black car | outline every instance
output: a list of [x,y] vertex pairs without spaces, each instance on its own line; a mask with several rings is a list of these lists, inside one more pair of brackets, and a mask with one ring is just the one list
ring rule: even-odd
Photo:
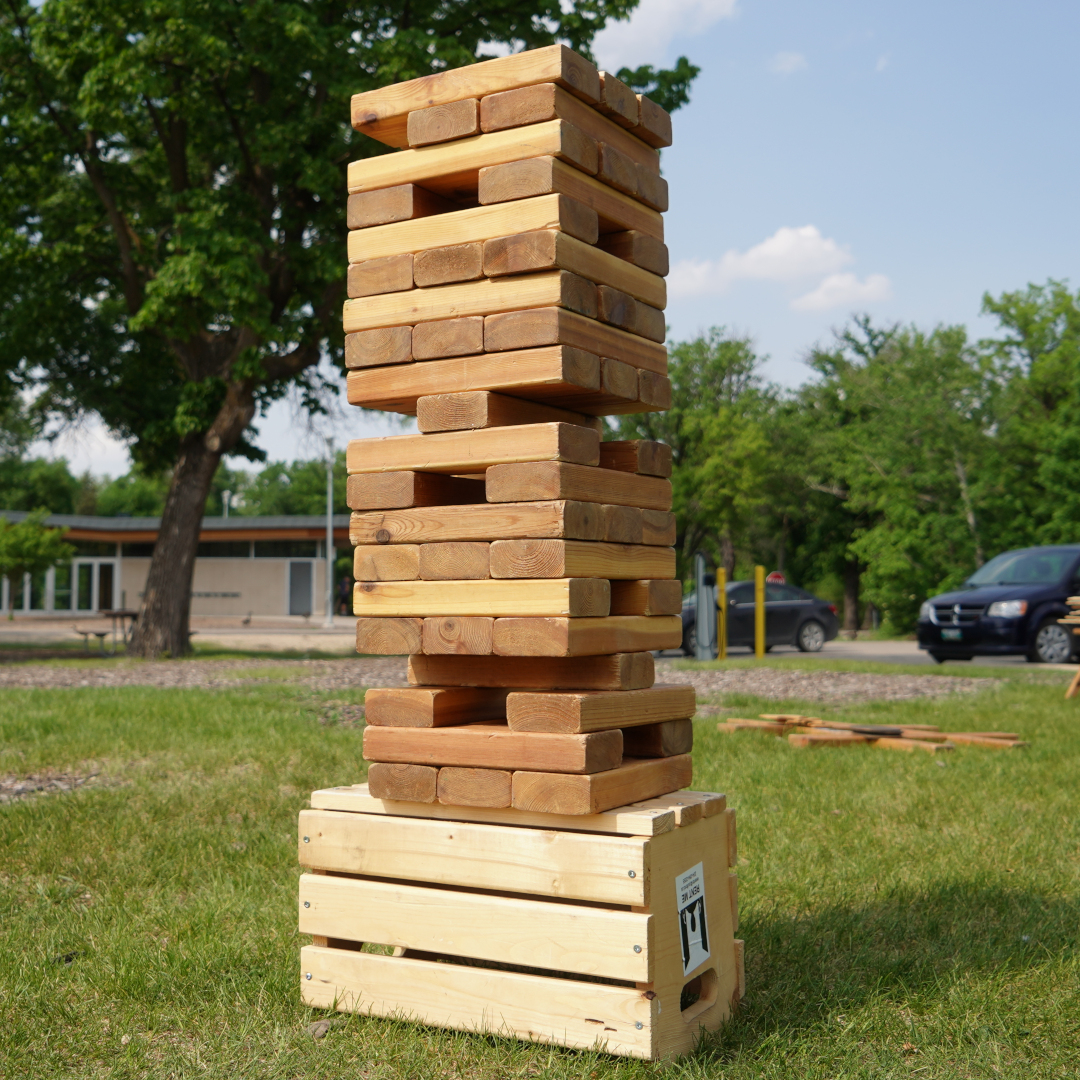
[[[835,638],[840,630],[834,605],[792,585],[766,583],[766,649],[778,645],[795,645],[803,652],[820,652],[825,642]],[[728,621],[727,647],[745,646],[754,649],[754,582],[732,582],[727,585]],[[696,650],[696,594],[692,593],[682,602],[683,652],[692,656]]]
[[957,590],[931,598],[921,606],[917,627],[918,643],[939,663],[949,660],[968,660],[977,655],[1025,655],[1030,662],[1067,663],[1075,650],[1073,636],[1056,621],[1069,612],[1065,599],[1080,592],[1080,545],[1061,545],[1021,549],[1000,554],[980,568]]

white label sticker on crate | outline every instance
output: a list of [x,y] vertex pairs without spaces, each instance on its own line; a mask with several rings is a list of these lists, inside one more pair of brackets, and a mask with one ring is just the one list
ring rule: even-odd
[[708,938],[704,887],[703,864],[699,863],[676,878],[676,890],[682,949],[684,976],[710,958]]

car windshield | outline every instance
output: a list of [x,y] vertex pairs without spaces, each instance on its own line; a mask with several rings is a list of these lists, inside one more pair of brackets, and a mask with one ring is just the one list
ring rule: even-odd
[[1076,556],[1076,552],[1048,549],[1004,553],[989,561],[967,580],[966,584],[970,586],[1003,585],[1037,585],[1054,584],[1061,580]]

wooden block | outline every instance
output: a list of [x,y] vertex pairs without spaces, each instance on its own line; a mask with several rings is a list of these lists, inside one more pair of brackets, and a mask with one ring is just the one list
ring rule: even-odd
[[642,509],[643,531],[642,543],[670,546],[675,544],[677,535],[677,522],[674,514],[667,511],[647,509]]
[[631,805],[646,809],[672,810],[676,815],[676,826],[681,827],[699,820],[706,820],[724,813],[726,806],[726,796],[721,793],[700,792],[681,790]]
[[601,388],[602,392],[615,398],[626,400],[637,400],[639,392],[639,369],[633,367],[620,361],[608,358],[601,358]]
[[351,298],[359,298],[373,295],[398,292],[413,289],[413,255],[396,255],[384,258],[377,258],[351,264],[348,268],[347,277],[347,295]]
[[353,369],[405,363],[413,359],[412,344],[412,328],[408,326],[381,328],[345,335],[345,368]]
[[564,232],[548,229],[517,233],[484,242],[484,274],[490,278],[555,269],[568,271],[603,286],[611,286],[655,307],[662,308],[666,302],[666,284],[664,279]]
[[507,808],[511,806],[512,772],[503,770],[448,767],[439,769],[437,788],[438,801],[444,805],[450,805],[493,808]]
[[732,928],[736,932],[738,928],[738,877],[736,872],[730,871],[728,875],[728,885],[729,901],[731,909]]
[[436,802],[438,769],[427,766],[404,763],[400,764],[372,763],[368,769],[368,787],[373,797],[386,800],[431,803]]
[[641,758],[651,758],[670,757],[691,753],[693,746],[693,721],[688,718],[683,718],[650,725],[629,728],[624,731],[624,752],[628,757]]
[[513,732],[504,725],[485,723],[426,729],[412,728],[367,727],[364,734],[364,755],[366,760],[468,768],[519,769],[557,773],[594,773],[615,768],[622,762],[623,735],[621,731],[615,730],[582,735]]
[[[462,318],[440,320],[418,324],[413,331],[413,355],[416,360],[423,360],[470,355],[482,351],[483,331],[483,319],[480,315]],[[476,348],[479,341],[481,348]]]
[[513,506],[497,505],[439,506],[437,510],[414,508],[383,512],[353,513],[350,525],[350,537],[353,544],[476,541],[492,539],[556,538],[600,540],[602,536],[602,517],[597,504],[568,502],[546,502],[542,503],[520,503]]
[[633,332],[647,339],[661,344],[666,338],[666,322],[663,311],[639,301],[636,307],[634,324],[632,328]]
[[643,525],[640,508],[608,504],[601,507],[603,516],[604,528],[603,541],[624,544],[641,544],[643,537]]
[[[486,390],[526,396],[533,400],[580,400],[586,410],[591,402],[600,399],[600,362],[597,356],[566,346],[553,346],[515,352],[492,352],[482,355],[405,365],[392,369],[371,369],[349,373],[347,380],[348,397],[351,404],[415,414],[419,397],[438,394]],[[414,329],[414,343],[421,340],[421,330],[425,323]]]
[[618,652],[663,650],[680,647],[682,637],[682,624],[679,616],[648,617],[640,616],[619,616],[591,618],[526,618],[508,617],[495,620],[492,652],[499,656],[550,656],[554,657],[597,656]]
[[488,96],[482,99],[480,109],[480,125],[483,132],[496,132],[560,119],[568,122],[595,142],[614,146],[634,167],[638,165],[659,174],[659,154],[655,149],[601,112],[585,104],[558,86],[548,82]]
[[398,509],[402,508],[454,504],[484,503],[486,498],[483,480],[412,471],[400,471],[377,474],[358,474],[347,479],[347,504],[354,510]]
[[659,212],[666,212],[669,207],[669,189],[667,180],[650,169],[637,165],[636,170],[637,189],[636,197],[653,209]]
[[[878,738],[869,740],[873,747],[897,751],[908,752],[922,751],[932,753],[952,751],[954,747],[951,742],[941,743],[931,743],[901,738]],[[812,739],[813,735],[792,736],[789,737],[789,742],[796,738],[805,739]],[[867,742],[867,736],[856,736],[854,737]],[[854,733],[842,732],[846,735],[853,735]]]
[[415,289],[357,301],[347,300],[344,305],[344,328],[347,333],[376,328],[467,316],[484,315],[533,307],[562,306],[591,318],[597,315],[596,287],[592,282],[566,271],[551,271],[514,277]]
[[624,730],[641,725],[648,725],[692,717],[696,709],[696,700],[693,686],[657,685],[646,689],[561,693],[534,691],[513,691],[506,700],[506,717],[511,730],[584,733],[618,727]]
[[580,201],[561,193],[548,193],[504,205],[492,205],[460,209],[433,217],[397,223],[350,233],[348,240],[349,262],[409,253],[417,255],[424,251],[485,241],[496,237],[540,229],[552,229],[566,232],[587,243],[595,243],[598,237],[598,216],[595,210]]
[[663,216],[644,204],[575,168],[550,156],[539,156],[480,169],[478,177],[478,201],[483,205],[492,205],[559,193],[571,197],[597,212],[600,234],[631,230],[636,230],[662,241],[664,236]]
[[365,545],[356,547],[354,553],[353,576],[355,580],[379,581],[410,580],[419,577],[420,545]]
[[799,748],[809,748],[821,746],[836,746],[862,744],[870,742],[869,737],[848,731],[833,731],[823,730],[810,733],[794,733],[788,736],[788,743],[792,746]]
[[495,540],[490,548],[490,573],[493,578],[573,578],[577,577],[614,579],[673,578],[675,573],[675,551],[654,546],[600,543],[555,539]]
[[638,323],[637,302],[625,292],[605,284],[600,286],[597,291],[598,317],[601,321],[611,324],[631,333],[636,333]]
[[672,471],[672,448],[664,443],[646,440],[601,442],[599,467],[633,473],[669,478]]
[[688,755],[648,760],[625,759],[618,768],[590,775],[573,775],[532,771],[515,771],[513,778],[512,805],[518,809],[564,814],[590,814],[634,801],[651,798],[680,788],[690,783],[692,775],[692,758]]
[[727,835],[728,867],[735,867],[738,862],[737,835],[737,811],[733,808],[726,808],[724,812],[726,817]]
[[416,581],[404,582],[357,582],[354,588],[354,612],[360,616],[415,617],[443,615],[503,617],[519,615],[588,617],[608,615],[610,584],[603,579],[569,578],[539,581],[515,580]]
[[394,655],[417,653],[422,652],[422,632],[423,620],[419,618],[365,618],[357,618],[356,627],[356,651],[361,654]]
[[660,276],[667,276],[670,269],[669,253],[666,244],[650,235],[636,230],[627,230],[607,233],[599,238],[598,245],[604,250]]
[[585,658],[451,657],[410,655],[408,670],[409,682],[414,685],[451,685],[520,688],[543,687],[554,689],[595,690],[636,690],[652,686],[656,674],[651,653],[623,653],[610,656]]
[[947,741],[956,745],[969,745],[1000,749],[1013,749],[1024,748],[1028,746],[1027,742],[1018,740],[1015,736],[1002,738],[987,734],[967,733],[957,733],[949,732],[946,736]]
[[735,721],[726,721],[717,724],[717,731],[722,734],[732,734],[740,731],[753,730],[761,734],[782,737],[788,732],[784,724],[762,722],[752,725]]
[[600,92],[599,75],[594,65],[563,45],[552,45],[429,75],[354,95],[351,101],[351,120],[354,128],[386,144],[400,148],[408,146],[407,121],[408,113],[436,105],[443,105],[466,98],[478,98],[537,83],[555,82],[586,102],[597,102]]
[[490,577],[490,544],[486,542],[449,542],[423,544],[418,547],[418,577],[428,580],[484,579]]
[[494,619],[483,617],[428,617],[423,620],[422,651],[426,654],[437,654],[491,655],[493,649],[493,633]]
[[672,400],[671,383],[668,377],[640,369],[637,372],[638,382],[637,395],[640,400],[658,411],[664,411],[670,408]]
[[519,502],[553,499],[566,499],[633,506],[664,511],[669,510],[672,503],[671,483],[667,479],[634,475],[606,469],[555,461],[495,465],[486,472],[486,494],[489,502]]
[[447,197],[465,201],[476,196],[479,169],[529,157],[554,156],[590,174],[596,174],[598,162],[597,143],[574,126],[561,119],[525,128],[478,135],[437,145],[408,149],[401,152],[349,162],[347,169],[347,181],[349,194],[408,183],[420,185]]
[[524,461],[555,460],[594,465],[599,455],[599,434],[594,430],[576,425],[555,423],[523,425],[519,427],[448,432],[426,435],[405,435],[350,441],[347,450],[347,467],[350,474],[421,469],[425,471],[453,473],[482,471],[492,465]]
[[489,352],[496,352],[559,345],[569,346],[596,355],[618,359],[633,366],[665,374],[667,370],[667,352],[664,346],[562,308],[548,307],[490,315],[484,319],[484,349]]
[[368,726],[408,727],[427,728],[505,718],[507,690],[503,689],[453,686],[437,688],[400,687],[367,689],[364,700],[365,720]]
[[410,112],[407,118],[407,138],[410,147],[425,146],[479,134],[479,101],[475,98],[467,98],[450,103],[432,106]]
[[459,210],[461,205],[413,184],[406,184],[350,195],[347,201],[347,229],[354,230]]
[[598,434],[602,432],[602,421],[598,418],[539,403],[486,391],[469,392],[426,396],[417,400],[417,421],[420,431],[426,433],[432,432],[513,426],[540,423],[571,423],[593,428]]
[[476,280],[483,276],[483,244],[476,242],[424,250],[409,258],[413,258],[413,277],[417,287],[427,287],[449,283]]
[[665,110],[650,99],[642,95],[637,95],[639,106],[639,125],[635,130],[636,135],[651,146],[661,148],[671,145],[672,137],[671,117]]
[[598,148],[599,152],[597,178],[615,188],[635,198],[639,196],[638,169],[637,163],[614,146],[606,143],[599,143]]
[[682,583],[675,579],[660,580],[611,581],[611,615],[680,615],[682,603]]
[[737,976],[736,981],[736,988],[732,998],[732,1006],[736,1007],[746,997],[745,965],[744,961],[745,951],[745,944],[743,940],[736,939],[734,943],[735,963]]
[[601,70],[599,73],[600,93],[596,108],[621,126],[631,130],[637,127],[640,121],[640,108],[635,92],[626,84],[610,73]]

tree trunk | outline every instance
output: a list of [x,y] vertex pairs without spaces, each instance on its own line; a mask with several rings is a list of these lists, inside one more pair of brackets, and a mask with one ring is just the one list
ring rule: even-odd
[[721,555],[723,567],[725,571],[728,583],[734,580],[736,557],[734,545],[729,533],[725,534],[721,539]]
[[856,559],[850,559],[845,562],[843,574],[844,598],[844,613],[843,630],[846,637],[854,640],[857,636],[859,626],[858,609],[861,573],[862,568],[860,562]]

